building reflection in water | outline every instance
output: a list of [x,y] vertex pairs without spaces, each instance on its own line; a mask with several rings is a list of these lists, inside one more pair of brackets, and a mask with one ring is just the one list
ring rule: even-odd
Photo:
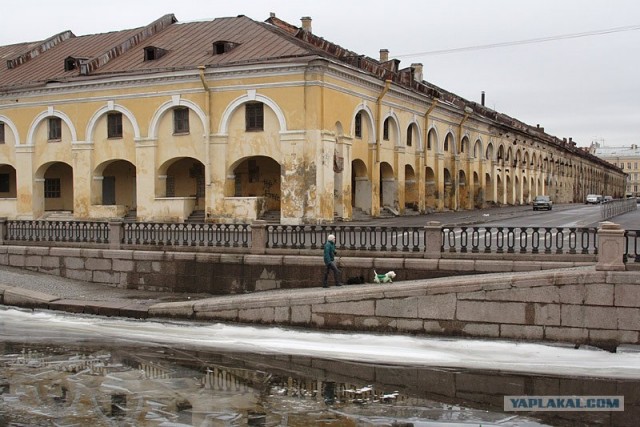
[[[614,426],[637,425],[638,381],[544,377],[452,370],[384,366],[301,357],[226,353],[159,347],[124,348],[118,345],[97,347],[93,344],[53,346],[1,343],[0,348],[0,425],[47,426],[51,425],[132,426],[297,426],[320,425],[343,426],[402,426],[456,423],[510,426],[597,424]],[[625,412],[577,412],[516,414],[502,412],[504,395],[604,395],[625,395]]]

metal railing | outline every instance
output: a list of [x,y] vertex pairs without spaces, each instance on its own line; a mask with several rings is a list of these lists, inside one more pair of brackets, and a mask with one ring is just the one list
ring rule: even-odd
[[336,248],[344,250],[379,251],[404,252],[419,252],[424,251],[426,237],[424,227],[390,227],[368,226],[307,226],[267,225],[267,248],[279,249],[321,249],[330,234],[336,235]]
[[129,245],[174,246],[239,247],[248,248],[250,241],[250,225],[246,224],[175,223],[163,223],[137,222],[135,223],[123,223],[123,234],[121,243]]
[[[140,222],[134,223],[85,221],[0,220],[1,239],[5,242],[21,242],[52,246],[60,242],[95,247],[123,248],[127,246],[170,247],[219,248],[238,248],[243,251],[263,254],[265,250],[320,250],[330,234],[336,235],[336,245],[339,250],[370,252],[385,252],[392,256],[407,254],[434,256],[453,254],[555,254],[598,255],[598,228],[558,227],[511,227],[507,226],[485,227],[466,226],[458,227],[413,227],[310,225],[268,225],[192,223],[160,223]],[[624,261],[640,262],[640,231],[626,230]]]
[[36,242],[62,242],[91,243],[104,244],[109,243],[109,236],[110,228],[108,223],[96,221],[58,221],[36,220],[6,220],[6,233],[5,240],[13,241]]
[[554,227],[468,227],[443,228],[441,252],[467,253],[552,254],[590,254],[597,255],[597,228]]
[[602,220],[606,220],[614,217],[637,209],[637,202],[636,198],[631,198],[627,199],[622,199],[614,200],[601,204],[601,216]]

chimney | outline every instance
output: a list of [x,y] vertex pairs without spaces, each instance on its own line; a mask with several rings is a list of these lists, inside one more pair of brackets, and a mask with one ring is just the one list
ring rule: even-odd
[[414,63],[410,65],[413,70],[413,77],[414,81],[421,82],[423,81],[423,64],[419,63]]
[[481,94],[481,105],[484,106],[485,106],[485,91],[482,91]]
[[389,59],[389,50],[387,49],[380,49],[380,62],[387,62]]
[[312,22],[312,18],[307,16],[308,17],[303,17],[301,18],[302,28],[305,31],[310,33],[312,32],[312,28],[311,24]]

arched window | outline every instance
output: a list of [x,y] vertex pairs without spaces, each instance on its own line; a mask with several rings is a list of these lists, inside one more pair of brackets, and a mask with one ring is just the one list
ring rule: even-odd
[[355,117],[355,121],[354,125],[355,131],[355,137],[360,138],[362,138],[362,116],[360,112],[358,112]]

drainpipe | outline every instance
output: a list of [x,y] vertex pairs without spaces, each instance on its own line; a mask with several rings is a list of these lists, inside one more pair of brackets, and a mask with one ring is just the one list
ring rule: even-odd
[[[462,149],[462,129],[463,125],[474,111],[469,107],[464,107],[464,115],[461,121],[458,126],[459,126],[458,145],[458,150]],[[459,209],[459,195],[460,197],[459,190],[460,185],[459,180],[459,172],[456,167],[454,171],[454,179],[456,184],[455,193],[455,202],[456,210]],[[459,158],[459,150],[457,154]],[[469,179],[469,177],[466,178]]]
[[431,106],[427,110],[424,115],[425,125],[425,138],[423,148],[423,154],[425,165],[426,165],[427,146],[428,144],[428,132],[429,134],[428,122],[429,116],[433,110],[434,110],[438,103],[438,99],[433,99]]
[[381,93],[378,97],[376,102],[377,106],[376,131],[376,163],[380,163],[381,139],[380,132],[380,128],[382,104],[382,100],[390,88],[392,80],[389,79],[385,80],[385,85]]
[[206,67],[202,65],[198,66],[200,79],[205,93],[205,110],[208,122],[206,131],[208,132],[205,136],[205,149],[206,165],[205,182],[207,186],[211,186],[211,168],[210,151],[209,136],[211,129],[211,119],[210,96],[210,92],[209,87],[205,80],[204,72]]

